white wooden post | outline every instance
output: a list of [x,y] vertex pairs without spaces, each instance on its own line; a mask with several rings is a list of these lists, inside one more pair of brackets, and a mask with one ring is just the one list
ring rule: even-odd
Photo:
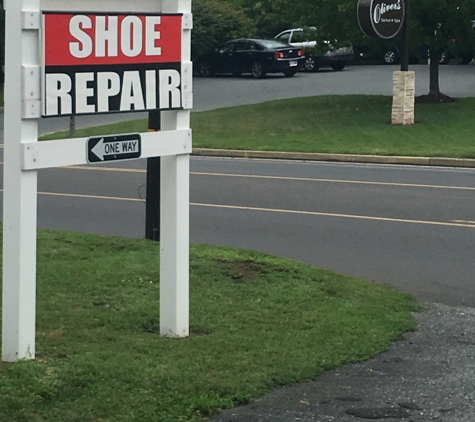
[[6,0],[4,4],[6,11],[5,111],[4,147],[3,246],[2,360],[11,362],[21,359],[32,359],[35,355],[36,275],[37,186],[37,171],[24,172],[20,169],[22,142],[37,142],[37,119],[39,111],[40,88],[39,62],[38,46],[39,42],[39,0]]
[[189,335],[189,187],[189,154],[161,157],[161,204],[165,204],[161,208],[160,277],[160,333],[170,337],[183,337]]
[[[183,337],[189,335],[189,154],[161,157],[161,212],[160,231],[161,235],[160,250],[160,334],[172,337]],[[182,100],[184,107],[188,109],[192,107],[192,69],[190,58],[191,23],[185,16],[183,20],[182,55]],[[179,111],[162,111],[161,130],[189,129],[190,111],[185,109]],[[162,13],[191,13],[191,0],[162,0]]]
[[35,357],[37,196],[37,169],[87,163],[89,155],[85,156],[89,143],[87,138],[37,143],[38,121],[42,112],[39,32],[42,19],[40,11],[114,12],[171,13],[183,14],[181,79],[182,111],[162,111],[162,132],[140,134],[142,141],[141,157],[162,156],[162,194],[161,227],[162,237],[160,263],[161,291],[160,305],[161,333],[169,336],[180,337],[189,335],[189,155],[192,149],[189,125],[192,102],[192,64],[190,60],[190,46],[192,23],[190,0],[100,0],[10,0],[4,0],[6,13],[5,124],[4,148],[3,279],[2,360],[11,362]]

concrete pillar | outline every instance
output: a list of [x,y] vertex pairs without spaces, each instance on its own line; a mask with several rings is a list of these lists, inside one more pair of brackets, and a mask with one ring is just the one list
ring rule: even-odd
[[393,75],[393,93],[392,116],[392,124],[397,125],[410,125],[414,124],[415,84],[415,71],[395,71]]

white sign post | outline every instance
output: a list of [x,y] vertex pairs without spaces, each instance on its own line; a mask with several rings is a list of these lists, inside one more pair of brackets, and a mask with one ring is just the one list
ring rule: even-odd
[[[162,156],[160,284],[160,333],[172,337],[188,336],[189,332],[189,156],[192,146],[189,122],[192,105],[192,64],[190,60],[190,47],[192,23],[191,0],[63,0],[5,0],[6,20],[4,175],[2,360],[11,362],[35,357],[37,188],[37,170],[47,168],[112,160]],[[38,118],[44,117],[149,110],[162,109],[162,131],[138,134],[121,134],[95,138],[83,138],[38,142]]]

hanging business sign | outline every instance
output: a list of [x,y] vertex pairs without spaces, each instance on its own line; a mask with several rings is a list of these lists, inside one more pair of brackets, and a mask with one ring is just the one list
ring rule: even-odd
[[134,111],[182,109],[181,75],[182,39],[182,15],[156,15],[92,14],[52,13],[43,13],[43,45],[44,51],[42,108],[44,117]]
[[406,10],[405,9],[405,0],[359,0],[358,5],[358,20],[360,27],[365,34],[370,37],[388,39],[395,37],[400,31],[404,24]]

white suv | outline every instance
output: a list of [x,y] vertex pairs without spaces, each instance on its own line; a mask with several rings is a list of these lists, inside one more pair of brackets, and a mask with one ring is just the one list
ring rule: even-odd
[[[305,70],[310,71],[316,71],[323,66],[328,66],[337,71],[342,70],[353,58],[354,53],[352,47],[344,47],[336,49],[333,49],[329,41],[324,41],[325,45],[325,49],[328,48],[326,52],[322,54],[312,54],[311,50],[308,54],[306,50],[305,66]],[[317,41],[310,39],[314,37],[309,37],[315,29],[314,26],[306,29],[300,28],[290,29],[282,32],[274,38],[280,41],[305,50],[317,48]]]

